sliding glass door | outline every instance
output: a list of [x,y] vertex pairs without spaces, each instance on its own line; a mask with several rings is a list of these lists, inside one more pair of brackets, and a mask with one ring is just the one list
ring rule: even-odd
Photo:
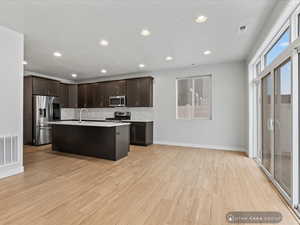
[[272,164],[273,157],[272,159],[273,151],[273,126],[274,104],[273,106],[274,98],[274,83],[273,76],[269,74],[262,79],[262,163],[265,169],[270,173],[272,173]]
[[292,190],[292,64],[290,58],[283,63],[262,79],[262,165],[269,173],[271,177],[282,189],[288,196],[291,196]]
[[274,118],[275,123],[274,136],[274,178],[290,197],[291,193],[292,169],[292,67],[291,62],[292,61],[288,60],[285,62],[275,70],[275,96],[274,101],[275,105]]

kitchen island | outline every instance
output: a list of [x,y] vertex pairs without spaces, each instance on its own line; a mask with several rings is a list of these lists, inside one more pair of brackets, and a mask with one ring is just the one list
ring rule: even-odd
[[127,156],[129,151],[130,141],[130,123],[103,122],[77,121],[60,121],[56,122],[49,122],[52,126],[52,150],[57,151],[88,156],[96,157],[115,161]]

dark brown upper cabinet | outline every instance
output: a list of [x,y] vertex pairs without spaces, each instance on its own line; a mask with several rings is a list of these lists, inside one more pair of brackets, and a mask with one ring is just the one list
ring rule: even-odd
[[96,108],[97,106],[97,91],[98,87],[97,83],[93,83],[89,84],[82,84],[78,85],[78,107],[81,108]]
[[74,84],[65,84],[61,83],[60,86],[60,96],[59,94],[60,99],[61,107],[66,108],[77,108],[78,106],[78,97],[77,99],[78,93],[78,85]]
[[76,84],[68,84],[68,107],[71,108],[77,108],[78,106],[78,85]]
[[97,103],[98,91],[98,84],[96,83],[91,83],[93,84],[88,84],[87,89],[88,87],[87,94],[87,107],[90,108],[96,108],[98,107]]
[[54,80],[31,76],[32,84],[32,95],[38,95],[59,96],[63,108],[105,108],[109,107],[109,97],[114,96],[127,96],[127,107],[153,107],[153,77],[148,77],[136,78],[124,80],[107,81],[103,82],[83,84],[64,84]]
[[108,99],[107,92],[106,83],[102,82],[104,83],[97,83],[96,101],[96,107],[101,108],[109,107],[108,106]]
[[125,96],[126,94],[126,80],[120,80],[116,81],[112,81],[106,82],[105,83],[107,87],[107,95],[110,96]]
[[65,108],[68,107],[69,102],[68,100],[69,96],[68,91],[68,85],[66,84],[62,84],[61,82],[60,87],[60,93],[59,98],[60,96],[60,101],[61,107]]
[[127,81],[127,107],[152,107],[153,105],[153,78],[151,77],[145,77],[141,78],[129,79]]
[[79,108],[83,108],[88,107],[88,84],[81,84],[79,85],[78,86],[78,106]]
[[33,81],[33,95],[37,95],[52,96],[59,96],[60,94],[60,82],[58,81],[48,79],[37,77],[33,77],[32,83]]

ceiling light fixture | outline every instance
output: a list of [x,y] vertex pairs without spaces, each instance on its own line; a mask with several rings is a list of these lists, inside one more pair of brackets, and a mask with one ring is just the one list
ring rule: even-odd
[[139,64],[140,69],[141,68],[144,68],[146,66],[143,64]]
[[61,57],[63,55],[59,52],[55,52],[52,54],[56,57]]
[[243,26],[239,26],[241,27],[239,28],[241,32],[245,32],[247,30],[247,26],[245,25],[241,25]]
[[78,77],[77,76],[77,74],[72,74],[71,76],[74,78]]
[[203,23],[207,21],[208,17],[207,17],[203,15],[199,16],[195,19],[196,24],[197,23]]
[[102,40],[99,42],[101,46],[108,46],[109,44],[110,43],[106,40]]
[[107,72],[107,70],[106,69],[102,69],[101,72],[101,73],[106,74]]
[[143,29],[140,34],[143,36],[148,36],[152,33],[147,29]]
[[203,54],[206,55],[210,55],[211,53],[211,51],[210,50],[206,50],[206,52],[205,50]]
[[173,59],[173,57],[169,56],[168,56],[164,59],[167,61],[172,61]]
[[28,63],[28,62],[24,60],[23,63],[23,65],[27,65]]

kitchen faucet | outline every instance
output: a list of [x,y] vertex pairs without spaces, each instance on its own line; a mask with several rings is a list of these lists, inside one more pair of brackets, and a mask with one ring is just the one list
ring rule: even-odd
[[82,123],[82,112],[85,111],[88,113],[88,109],[84,108],[81,108],[80,111],[79,119],[79,123]]

